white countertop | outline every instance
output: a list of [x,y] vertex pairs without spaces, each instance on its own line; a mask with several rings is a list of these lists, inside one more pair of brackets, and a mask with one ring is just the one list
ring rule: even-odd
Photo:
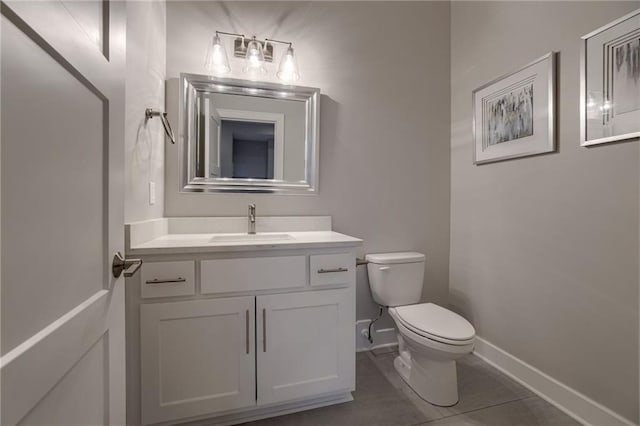
[[312,231],[310,232],[287,232],[291,239],[268,241],[217,241],[213,240],[215,236],[219,236],[224,234],[168,234],[130,248],[131,254],[189,253],[198,252],[218,252],[245,251],[273,249],[317,248],[330,247],[350,247],[362,245],[362,240],[332,231]]
[[[216,239],[237,236],[241,238],[248,237],[246,232],[237,232],[237,229],[229,228],[229,232],[217,232],[227,230],[216,228],[216,232],[211,232],[211,226],[202,226],[203,232],[196,232],[201,226],[195,227],[190,223],[186,233],[184,221],[193,222],[185,218],[176,218],[174,224],[170,222],[173,218],[165,218],[131,224],[127,225],[127,244],[126,251],[133,255],[214,252],[232,252],[266,250],[288,250],[302,248],[355,247],[362,245],[363,240],[330,230],[330,218],[322,217],[313,218],[309,217],[303,220],[295,219],[297,226],[292,226],[293,230],[289,231],[282,217],[277,219],[284,224],[274,227],[275,220],[271,222],[269,226],[265,226],[270,232],[260,232],[260,226],[258,230],[257,240],[231,241],[221,241]],[[300,226],[305,222],[314,222],[304,230],[306,226]],[[193,223],[203,222],[203,218],[195,218]],[[215,222],[215,218],[206,218],[206,222]],[[286,238],[277,238],[285,234]],[[270,236],[278,239],[269,240]],[[228,222],[230,218],[224,218]]]

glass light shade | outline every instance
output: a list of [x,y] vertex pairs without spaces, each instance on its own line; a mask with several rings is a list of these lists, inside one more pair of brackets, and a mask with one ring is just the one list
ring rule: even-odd
[[245,65],[242,71],[248,74],[252,77],[255,77],[266,74],[266,70],[264,66],[264,54],[262,45],[260,42],[256,41],[254,37],[248,44],[245,58]]
[[279,79],[285,81],[296,81],[300,77],[296,58],[294,55],[293,47],[289,46],[285,54],[282,58],[277,72],[276,74]]
[[231,69],[229,63],[227,54],[221,42],[220,37],[216,34],[212,39],[212,40],[208,47],[205,62],[205,66],[206,70],[216,75],[226,74],[230,72]]

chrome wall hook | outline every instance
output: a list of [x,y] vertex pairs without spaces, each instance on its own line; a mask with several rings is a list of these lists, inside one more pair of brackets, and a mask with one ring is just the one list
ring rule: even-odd
[[173,131],[169,122],[167,118],[167,113],[165,112],[157,111],[150,108],[145,109],[145,119],[148,120],[156,116],[160,117],[162,123],[166,134],[169,138],[172,144],[175,144],[175,137]]

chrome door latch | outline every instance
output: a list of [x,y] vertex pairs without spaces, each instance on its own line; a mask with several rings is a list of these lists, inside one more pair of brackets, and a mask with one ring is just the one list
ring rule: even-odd
[[119,251],[113,256],[112,269],[112,273],[115,278],[119,278],[124,271],[124,277],[130,277],[134,275],[142,265],[142,259],[125,259]]

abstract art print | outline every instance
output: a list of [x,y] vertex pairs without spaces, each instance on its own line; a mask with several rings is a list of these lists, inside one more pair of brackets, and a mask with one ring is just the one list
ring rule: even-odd
[[554,104],[555,54],[551,52],[520,69],[505,75],[488,83],[473,91],[473,119],[474,163],[479,164],[555,151],[554,132]]
[[487,119],[487,141],[488,145],[494,145],[533,135],[533,84],[530,83],[511,91],[488,103]]
[[620,114],[640,110],[640,28],[631,39],[625,41],[613,49],[613,56],[611,89],[611,97],[614,101],[615,113]]
[[631,139],[640,137],[640,10],[637,10],[583,37],[581,77],[581,145],[585,146]]

